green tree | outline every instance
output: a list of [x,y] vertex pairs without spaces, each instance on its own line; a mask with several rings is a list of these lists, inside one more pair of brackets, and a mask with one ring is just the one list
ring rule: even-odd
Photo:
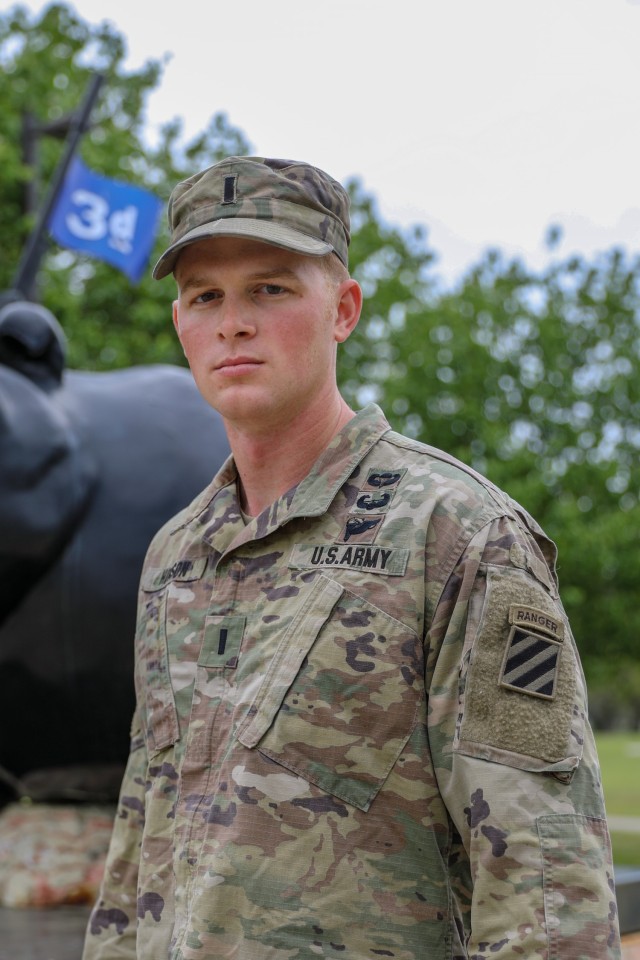
[[[231,125],[223,112],[215,115],[204,132],[185,145],[180,119],[168,120],[154,146],[145,141],[144,109],[146,96],[159,84],[162,61],[151,61],[136,71],[125,71],[126,43],[110,23],[91,27],[64,4],[53,4],[35,18],[20,6],[0,15],[0,97],[4,107],[0,119],[0,201],[4,214],[0,228],[0,242],[5,255],[0,266],[0,290],[9,288],[34,219],[26,210],[25,193],[37,172],[25,165],[21,147],[25,113],[41,125],[53,124],[79,107],[93,72],[100,71],[106,79],[92,116],[92,128],[82,139],[81,154],[88,166],[99,173],[146,187],[165,200],[176,181],[228,154],[248,153],[248,144],[243,134]],[[68,337],[70,366],[101,369],[153,362],[184,362],[170,323],[171,280],[155,283],[148,275],[136,287],[109,265],[52,246],[39,275],[40,297],[59,319]],[[38,181],[40,202],[62,153],[62,141],[44,135],[39,142]],[[156,251],[159,255],[168,238],[164,227],[158,237]]]
[[386,345],[386,365],[368,371],[378,375],[377,392],[395,425],[404,432],[449,451],[487,475],[530,510],[560,547],[562,592],[592,683],[616,684],[628,712],[640,709],[640,688],[633,681],[638,629],[637,586],[640,580],[638,533],[640,526],[640,384],[637,373],[640,356],[640,260],[613,249],[589,261],[575,256],[537,273],[491,252],[452,291],[430,294],[397,325],[389,314],[374,331]]

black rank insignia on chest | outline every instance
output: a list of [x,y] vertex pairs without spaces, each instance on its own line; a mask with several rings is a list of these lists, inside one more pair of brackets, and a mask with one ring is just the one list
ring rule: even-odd
[[564,624],[554,616],[532,607],[512,605],[509,611],[509,620],[513,625],[508,638],[500,676],[500,686],[532,696],[551,700],[555,697],[556,683],[564,639]]

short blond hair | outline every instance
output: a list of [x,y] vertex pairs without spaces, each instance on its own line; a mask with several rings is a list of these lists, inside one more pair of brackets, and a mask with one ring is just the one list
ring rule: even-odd
[[337,255],[332,252],[319,258],[319,264],[324,273],[331,285],[336,287],[350,277],[349,272]]

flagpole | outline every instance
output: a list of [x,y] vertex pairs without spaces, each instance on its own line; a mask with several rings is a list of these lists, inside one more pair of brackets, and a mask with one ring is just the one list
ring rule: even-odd
[[70,119],[65,152],[54,177],[46,200],[42,207],[36,224],[24,249],[13,283],[13,290],[26,299],[31,299],[34,283],[46,243],[46,228],[64,182],[70,164],[76,151],[79,142],[88,125],[89,118],[104,78],[103,74],[95,73],[91,80],[81,108]]

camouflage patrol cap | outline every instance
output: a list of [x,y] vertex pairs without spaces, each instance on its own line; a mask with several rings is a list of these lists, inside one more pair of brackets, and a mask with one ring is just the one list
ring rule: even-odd
[[349,227],[349,197],[342,185],[320,169],[302,162],[254,157],[230,157],[178,184],[171,194],[167,211],[172,242],[154,267],[153,276],[157,280],[172,272],[182,249],[193,242],[219,236],[247,237],[310,256],[322,256],[333,251],[346,266],[348,261]]

